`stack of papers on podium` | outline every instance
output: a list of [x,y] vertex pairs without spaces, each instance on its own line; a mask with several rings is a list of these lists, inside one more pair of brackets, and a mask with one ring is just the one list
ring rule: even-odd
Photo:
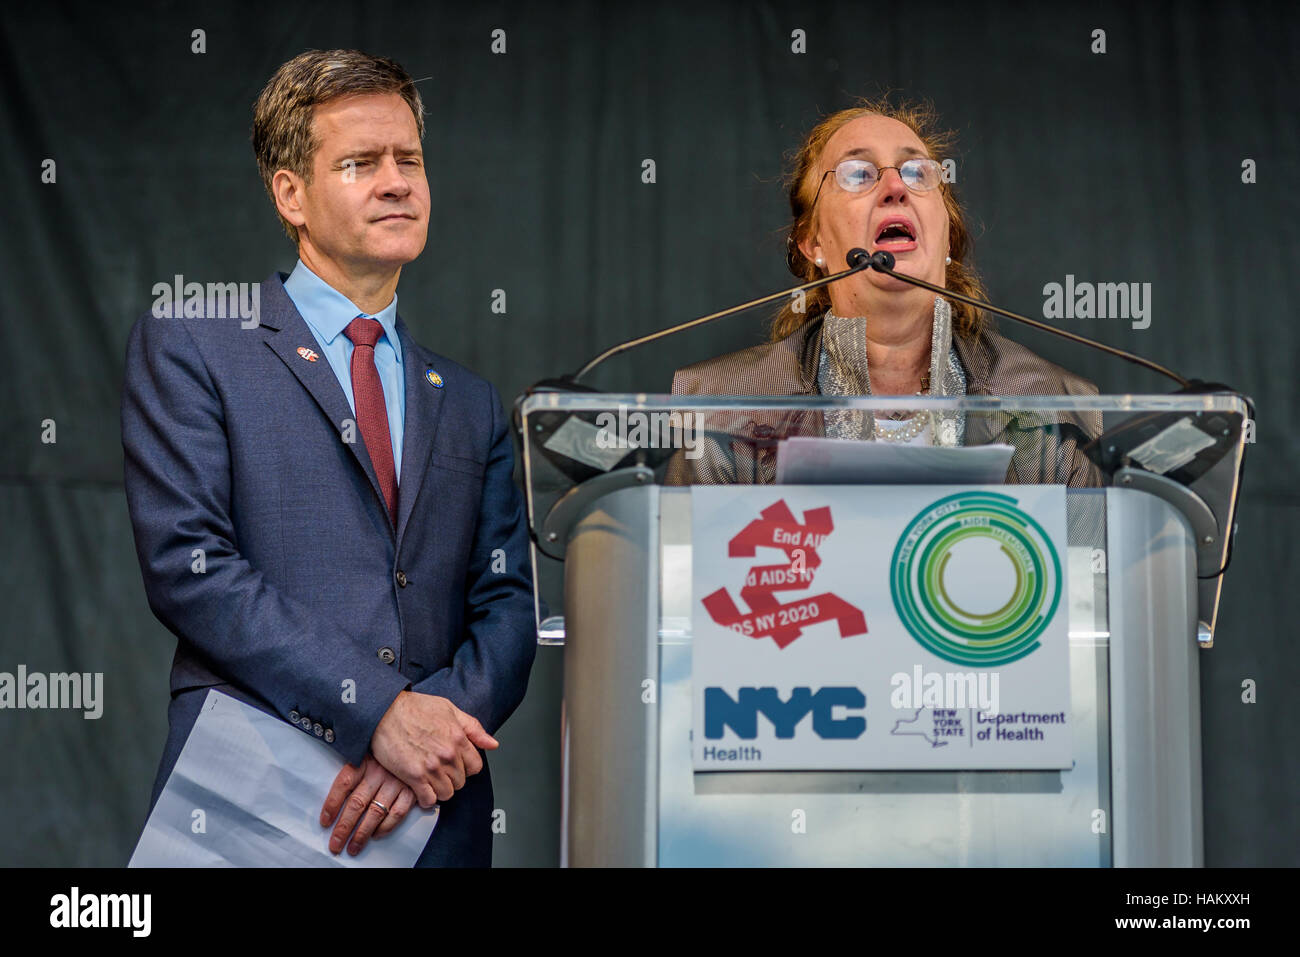
[[328,843],[332,830],[319,825],[321,806],[344,761],[332,748],[281,720],[214,689],[208,693],[192,731],[153,810],[128,866],[133,867],[260,866],[291,867],[413,867],[437,823],[438,807],[425,811],[415,804],[397,828],[383,838],[372,838],[355,858],[345,848],[339,855],[330,854]]
[[946,485],[985,485],[1005,483],[1008,465],[1015,449],[1009,444],[956,447],[897,445],[884,442],[814,437],[793,437],[778,443],[776,484],[909,485],[925,484]]

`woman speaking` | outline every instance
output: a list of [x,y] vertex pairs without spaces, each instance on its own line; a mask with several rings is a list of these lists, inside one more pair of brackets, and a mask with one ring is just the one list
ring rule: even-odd
[[[1097,387],[994,332],[981,312],[871,269],[865,270],[787,303],[774,322],[770,342],[684,367],[674,375],[673,394],[870,396],[1096,395]],[[832,113],[811,130],[795,157],[789,192],[793,217],[787,241],[788,266],[802,283],[845,268],[846,256],[854,248],[889,251],[896,260],[895,270],[976,298],[987,298],[978,277],[966,264],[971,242],[960,204],[944,177],[939,157],[951,146],[951,135],[937,131],[936,117],[928,107],[894,106],[882,101]],[[1015,446],[1007,481],[1097,485],[1097,474],[1077,445],[1097,432],[1092,416],[1010,413],[910,412],[903,409],[888,413],[832,409],[821,413],[729,417],[727,439],[710,441],[708,452],[696,462],[674,460],[669,482],[765,482],[775,475],[775,439],[798,435],[946,446],[1007,442]]]

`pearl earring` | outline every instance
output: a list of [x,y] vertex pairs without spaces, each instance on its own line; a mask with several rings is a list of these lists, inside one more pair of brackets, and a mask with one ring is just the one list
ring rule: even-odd
[[951,264],[952,260],[950,256],[945,257],[945,264]]
[[815,260],[815,264],[820,268],[825,266],[825,259],[819,256]]

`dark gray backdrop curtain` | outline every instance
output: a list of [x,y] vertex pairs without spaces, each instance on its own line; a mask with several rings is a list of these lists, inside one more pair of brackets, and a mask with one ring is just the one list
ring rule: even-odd
[[[6,5],[0,17],[0,169],[6,189],[0,273],[0,382],[8,440],[0,444],[0,671],[103,671],[106,707],[95,722],[71,711],[0,711],[0,804],[10,824],[0,842],[0,864],[123,865],[135,843],[164,736],[171,639],[146,606],[124,501],[118,415],[125,337],[159,281],[256,282],[296,261],[261,187],[248,141],[253,98],[279,63],[307,48],[352,47],[396,58],[418,79],[428,110],[425,148],[433,201],[429,246],[400,282],[401,312],[419,340],[492,378],[507,401],[532,380],[574,368],[601,346],[785,286],[783,158],[820,114],[884,89],[931,99],[960,136],[956,181],[976,234],[976,258],[996,302],[1039,315],[1046,282],[1151,282],[1152,324],[1141,331],[1124,319],[1060,320],[1062,325],[1249,393],[1259,412],[1217,648],[1201,655],[1206,859],[1209,864],[1297,864],[1297,757],[1290,703],[1300,675],[1295,638],[1297,491],[1295,278],[1297,255],[1297,19],[1291,4],[693,3],[668,4],[348,3],[121,6],[96,4]],[[560,650],[541,648],[526,702],[503,730],[493,773],[508,829],[494,843],[498,864],[554,864],[558,859]],[[605,389],[666,391],[675,366],[762,340],[766,316],[754,314],[610,362],[594,378]],[[1001,329],[1112,392],[1169,390],[1156,376],[1042,335]],[[1245,680],[1258,683],[1258,704],[1242,703]],[[1255,160],[1258,182],[1242,183],[1243,160]],[[506,53],[491,52],[492,30],[505,30]],[[506,313],[492,312],[493,290],[505,290]],[[792,52],[793,30],[805,31],[806,53]],[[44,160],[55,160],[56,182],[41,182]],[[43,421],[55,421],[57,442],[42,442]],[[1095,29],[1105,30],[1106,53],[1092,53]],[[192,53],[193,31],[204,30],[206,53]],[[644,160],[652,159],[656,182],[643,183]]]

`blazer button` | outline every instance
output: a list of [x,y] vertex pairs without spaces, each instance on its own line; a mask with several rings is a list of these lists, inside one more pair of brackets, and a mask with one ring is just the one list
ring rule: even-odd
[[299,723],[302,728],[306,731],[310,731],[312,724],[312,722],[310,718],[306,716],[303,716]]
[[335,737],[334,733],[332,729],[326,729],[324,732],[324,739],[326,743],[333,743]]
[[377,653],[380,660],[386,664],[393,664],[395,660],[395,652],[389,647],[386,646],[379,649]]
[[300,713],[296,710],[292,710],[289,714],[289,718],[290,722],[296,725],[300,719]]
[[318,737],[322,737],[324,733],[323,725],[318,722],[313,724],[313,733]]
[[408,581],[406,574],[402,570],[398,570],[396,574],[396,580],[399,587],[403,588],[407,587]]

